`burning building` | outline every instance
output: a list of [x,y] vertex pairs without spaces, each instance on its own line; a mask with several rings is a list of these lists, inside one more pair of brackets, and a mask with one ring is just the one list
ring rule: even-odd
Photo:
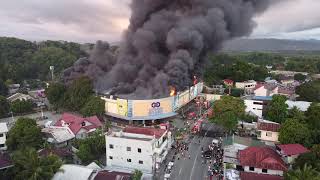
[[90,57],[80,59],[71,67],[65,70],[63,76],[66,82],[70,81],[82,75],[86,75],[93,80],[95,87],[98,91],[110,90],[110,93],[138,99],[142,99],[166,97],[170,93],[171,87],[175,87],[175,91],[182,91],[193,84],[193,75],[201,77],[203,67],[206,65],[207,54],[218,50],[224,41],[236,37],[246,36],[250,34],[255,24],[252,19],[256,14],[265,10],[269,4],[269,0],[132,0],[130,7],[132,11],[129,26],[125,33],[117,55],[112,54],[109,44],[98,41]]

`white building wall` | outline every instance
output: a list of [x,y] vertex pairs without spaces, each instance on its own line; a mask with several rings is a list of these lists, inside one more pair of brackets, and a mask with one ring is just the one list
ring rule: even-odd
[[87,130],[86,130],[83,128],[81,128],[76,135],[76,139],[82,139],[86,138],[88,134],[87,135]]
[[[278,142],[278,137],[279,133],[277,132],[267,131],[259,130],[260,134],[260,137],[257,138],[264,141]],[[267,134],[271,135],[272,136],[267,136]]]
[[274,175],[283,176],[283,171],[277,170],[272,170],[268,169],[267,172],[268,173],[264,173],[263,174],[262,169],[258,168],[254,168],[254,171],[250,171],[249,168],[249,166],[245,166],[244,169],[245,172],[249,172],[253,173],[262,174]]
[[[153,153],[154,148],[152,140],[148,141],[115,137],[106,136],[106,161],[107,167],[115,167],[133,170],[137,169],[147,173],[152,173],[153,168],[155,165]],[[131,151],[127,151],[127,147],[131,147]],[[110,148],[109,144],[113,144],[113,149]],[[138,152],[138,148],[141,148],[141,153]],[[139,161],[143,161],[143,164],[139,164]],[[127,159],[131,159],[131,162],[128,162]],[[111,155],[112,159],[109,159]]]
[[245,100],[246,110],[245,110],[247,113],[252,112],[258,116],[260,118],[262,118],[263,108],[263,101],[249,100]]
[[6,139],[6,133],[0,132],[0,150],[6,150],[7,148],[6,143],[5,145]]

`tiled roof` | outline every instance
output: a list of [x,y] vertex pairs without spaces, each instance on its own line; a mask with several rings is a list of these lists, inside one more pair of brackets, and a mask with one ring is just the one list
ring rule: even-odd
[[264,84],[259,83],[255,86],[254,90],[258,89],[264,86]]
[[240,172],[240,179],[243,180],[284,180],[284,177],[272,175],[262,174],[253,173],[245,172]]
[[41,156],[47,156],[51,154],[58,156],[62,158],[69,157],[67,156],[72,156],[72,155],[71,151],[65,148],[55,148],[53,149],[43,149],[39,150],[38,154]]
[[257,168],[275,170],[286,171],[287,167],[285,163],[277,152],[269,147],[249,147],[245,149],[238,152],[240,153],[238,154],[240,163],[243,166],[248,166]]
[[104,171],[99,171],[97,175],[95,176],[94,180],[130,180],[131,174],[119,172],[103,170]]
[[282,145],[277,145],[278,148],[281,149],[282,153],[284,153],[286,155],[294,155],[301,154],[309,152],[309,150],[300,144],[286,144]]
[[9,167],[13,165],[13,161],[12,163],[10,156],[7,154],[0,152],[0,169],[8,168]]
[[275,132],[279,132],[280,126],[281,128],[280,124],[276,123],[275,123],[259,122],[258,125],[258,130],[268,131]]
[[[73,114],[68,113],[64,113],[59,121],[56,122],[55,126],[62,126],[62,121],[64,121],[66,123],[70,124],[69,127],[74,134],[77,134],[80,129],[83,128],[84,128],[89,131],[89,130],[97,128],[102,127],[102,124],[100,120],[95,116],[84,118],[78,116]],[[86,121],[89,122],[93,125],[86,126],[82,126],[82,123]]]
[[224,79],[224,82],[230,84],[234,82],[233,80],[229,79]]
[[154,137],[159,138],[167,131],[163,129],[149,128],[133,127],[127,127],[122,131],[128,133],[139,134],[151,136],[156,136]]

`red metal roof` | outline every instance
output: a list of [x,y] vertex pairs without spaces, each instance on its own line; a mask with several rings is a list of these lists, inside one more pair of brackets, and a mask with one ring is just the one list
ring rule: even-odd
[[230,79],[224,79],[224,82],[229,84],[233,84],[234,81]]
[[259,83],[255,86],[254,90],[256,90],[262,87],[264,87],[264,84],[260,83]]
[[130,180],[131,174],[127,173],[118,172],[112,171],[102,170],[104,171],[99,171],[97,175],[95,176],[94,180]]
[[275,123],[259,122],[258,125],[258,130],[268,131],[275,132],[279,132],[279,130],[281,126],[280,124],[276,123]]
[[243,180],[284,180],[284,177],[272,175],[262,174],[253,173],[245,172],[240,172],[240,179]]
[[167,131],[163,129],[150,128],[134,127],[126,127],[123,131],[123,132],[137,134],[141,134],[150,136],[154,136],[154,134],[156,138],[159,138]]
[[264,169],[277,170],[286,171],[287,167],[285,163],[277,152],[269,147],[249,147],[245,149],[238,152],[240,153],[238,154],[240,163],[243,166],[247,166]]
[[[55,126],[62,126],[62,121],[64,121],[66,123],[70,124],[69,127],[72,132],[76,135],[82,127],[88,131],[96,128],[102,127],[102,123],[101,122],[98,118],[97,116],[88,117],[84,118],[73,114],[67,113],[63,113],[63,114],[60,120],[56,122]],[[84,122],[86,121],[92,124],[93,125],[83,126],[82,125],[83,121]]]
[[282,153],[289,156],[290,155],[296,155],[305,153],[309,152],[309,150],[300,144],[286,144],[282,145],[277,145],[277,147],[281,149]]

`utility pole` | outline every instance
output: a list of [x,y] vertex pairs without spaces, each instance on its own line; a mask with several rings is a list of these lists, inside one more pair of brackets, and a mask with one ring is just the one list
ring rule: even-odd
[[54,66],[50,66],[51,76],[53,82],[54,80]]

